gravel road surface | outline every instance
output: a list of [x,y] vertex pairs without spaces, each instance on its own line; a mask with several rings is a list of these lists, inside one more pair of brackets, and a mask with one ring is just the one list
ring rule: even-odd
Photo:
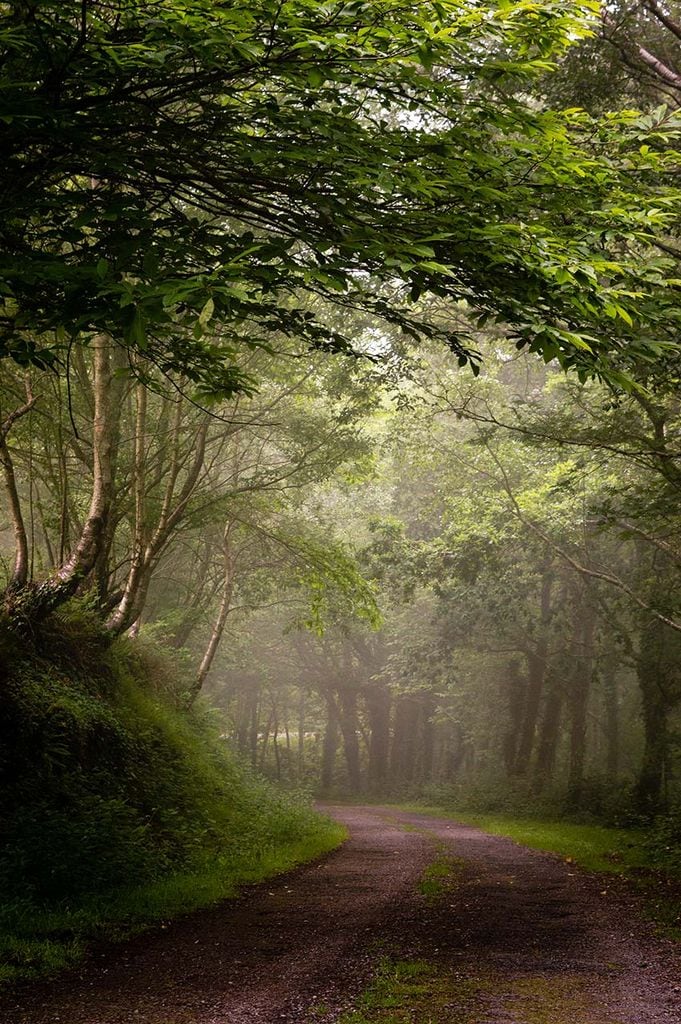
[[[0,997],[0,1021],[6,1024],[304,1024],[313,1020],[331,1024],[349,1007],[384,957],[425,959],[463,983],[460,990],[475,997],[465,1010],[453,995],[450,1008],[436,1020],[476,1024],[681,1024],[681,959],[679,946],[657,937],[641,915],[635,897],[554,857],[451,821],[380,807],[325,807],[325,811],[348,826],[351,839],[324,860],[244,892],[241,897],[147,933],[123,945],[107,949],[56,980],[7,992]],[[453,875],[435,896],[419,892],[419,882],[430,863],[450,863]]]

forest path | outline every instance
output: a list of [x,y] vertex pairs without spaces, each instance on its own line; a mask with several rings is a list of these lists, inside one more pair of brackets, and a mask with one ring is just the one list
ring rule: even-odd
[[[4,1024],[299,1024],[335,1021],[365,986],[380,959],[426,959],[447,979],[448,1001],[415,1024],[681,1024],[681,964],[678,947],[656,937],[632,906],[605,892],[602,879],[587,876],[557,858],[447,820],[380,807],[328,807],[327,811],[350,828],[349,842],[322,861],[252,889],[236,900],[196,914],[108,951],[55,981],[1,996],[0,1019]],[[430,894],[418,889],[425,872],[432,882]],[[405,1019],[391,1014],[385,1022]]]

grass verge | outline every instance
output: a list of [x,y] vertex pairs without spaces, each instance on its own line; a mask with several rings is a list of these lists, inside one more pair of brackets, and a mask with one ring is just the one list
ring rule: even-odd
[[73,909],[67,907],[7,916],[4,925],[0,927],[0,984],[49,976],[76,964],[94,943],[121,941],[152,927],[236,896],[243,886],[260,882],[320,857],[338,847],[348,837],[345,828],[323,818],[311,819],[307,833],[298,840],[243,851],[239,857],[212,858],[185,872],[173,874],[146,885],[122,889],[109,896],[92,897]]

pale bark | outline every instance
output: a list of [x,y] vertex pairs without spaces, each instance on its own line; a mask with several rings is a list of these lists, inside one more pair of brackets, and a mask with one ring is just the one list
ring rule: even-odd
[[8,605],[9,617],[18,624],[40,620],[73,596],[80,585],[93,571],[105,540],[114,496],[114,481],[115,453],[120,415],[120,378],[115,378],[115,370],[123,365],[124,352],[108,335],[100,334],[93,338],[91,345],[93,374],[92,487],[89,509],[76,545],[67,559],[44,582],[33,588],[23,587],[14,594]]
[[212,666],[223,636],[227,619],[232,608],[232,600],[234,587],[235,561],[232,543],[233,523],[228,523],[224,528],[222,545],[223,557],[223,584],[220,607],[205,651],[199,667],[195,681],[190,693],[190,701],[194,701],[200,692]]
[[[602,21],[606,30],[605,37],[619,49],[627,64],[628,50],[636,57],[661,81],[677,90],[681,88],[681,75],[636,40],[626,35],[622,41],[618,37],[619,27],[615,20],[604,10],[601,15]],[[664,24],[675,36],[679,27],[669,19],[665,20],[658,5],[649,1],[646,5],[660,22]]]
[[645,0],[645,4],[648,9],[660,23],[664,25],[677,39],[681,40],[681,24],[671,17],[671,15],[663,10],[657,0]]
[[7,593],[11,594],[24,588],[28,582],[30,559],[28,540],[22,510],[21,502],[15,476],[13,461],[7,442],[8,435],[16,422],[31,411],[36,400],[32,393],[30,382],[27,378],[26,387],[26,402],[9,414],[0,427],[0,462],[3,468],[4,480],[15,539],[15,554],[13,570],[7,586]]
[[141,406],[138,402],[135,468],[135,520],[133,553],[122,598],[107,622],[107,629],[116,634],[123,632],[142,614],[154,570],[167,545],[186,512],[204,467],[205,453],[209,419],[204,417],[194,439],[194,454],[185,479],[177,494],[176,490],[182,466],[180,451],[180,440],[182,420],[182,407],[178,405],[173,427],[171,462],[160,514],[153,534],[146,540],[148,527],[144,522],[145,487],[144,478],[144,457],[140,423]]

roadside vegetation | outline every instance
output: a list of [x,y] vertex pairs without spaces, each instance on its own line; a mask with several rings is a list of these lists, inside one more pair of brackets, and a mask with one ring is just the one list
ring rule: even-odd
[[[641,896],[645,910],[670,937],[681,939],[681,845],[678,840],[675,820],[664,818],[651,828],[650,823],[641,823],[636,827],[609,827],[602,824],[546,819],[540,813],[530,817],[523,817],[510,813],[493,813],[416,803],[412,805],[401,805],[401,809],[438,817],[448,817],[457,822],[474,826],[492,834],[507,837],[523,846],[557,855],[576,868],[603,875],[603,896],[624,894],[617,881],[625,882],[629,891]],[[453,876],[438,860],[430,867],[436,878],[444,876],[443,881],[434,883],[438,892],[440,885],[446,886]]]
[[303,795],[278,791],[239,762],[219,734],[219,721],[207,711],[186,714],[182,675],[168,657],[152,645],[119,640],[111,646],[92,613],[72,608],[53,621],[36,642],[21,647],[6,638],[0,659],[3,673],[0,777],[2,797],[3,840],[0,867],[3,901],[0,916],[0,981],[49,973],[77,961],[93,942],[122,938],[146,927],[235,895],[241,886],[287,870],[332,849],[344,839],[343,829],[314,813]]

